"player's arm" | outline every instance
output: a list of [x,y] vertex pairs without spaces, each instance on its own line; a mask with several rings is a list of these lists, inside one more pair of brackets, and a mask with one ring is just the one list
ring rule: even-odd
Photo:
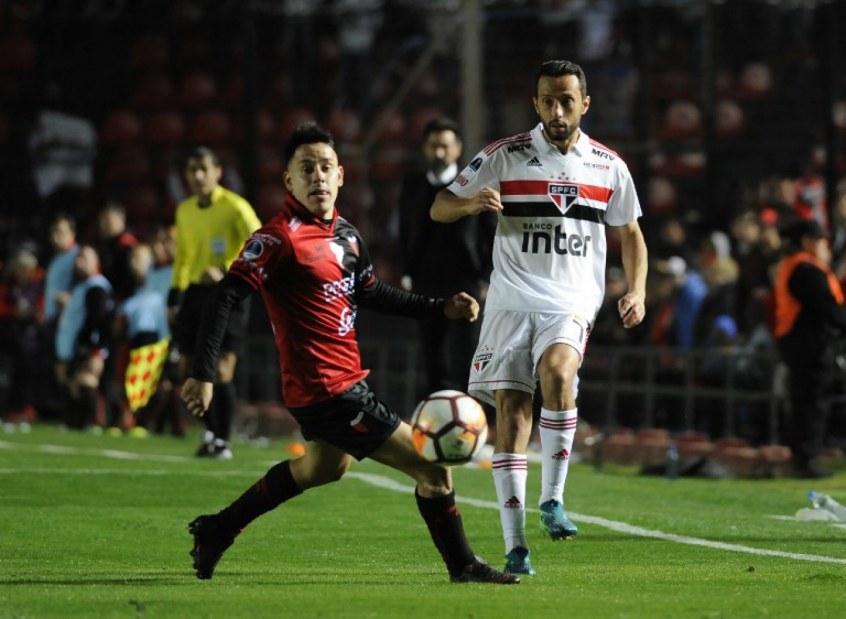
[[203,314],[197,339],[199,345],[193,358],[190,375],[183,386],[181,396],[187,407],[195,416],[203,416],[208,409],[212,398],[213,384],[216,372],[217,361],[233,307],[256,291],[251,285],[239,276],[229,273],[213,289]]
[[621,244],[622,261],[628,286],[628,292],[618,302],[618,309],[625,328],[630,328],[640,324],[645,315],[645,292],[647,273],[647,250],[642,232],[636,220],[618,228]]
[[385,283],[374,277],[369,283],[357,292],[356,300],[361,307],[388,314],[414,318],[421,318],[441,312],[451,319],[463,318],[471,322],[475,321],[478,317],[479,305],[475,298],[464,292],[458,293],[448,298],[433,298],[400,289]]
[[435,221],[443,223],[450,223],[469,215],[476,215],[482,212],[500,212],[503,208],[498,191],[489,187],[484,187],[475,195],[468,198],[459,197],[447,189],[441,190],[436,196],[430,210],[430,217]]

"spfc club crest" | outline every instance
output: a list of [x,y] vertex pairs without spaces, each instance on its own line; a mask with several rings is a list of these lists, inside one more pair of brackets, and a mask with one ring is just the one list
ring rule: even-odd
[[579,195],[579,190],[578,185],[555,183],[550,183],[548,187],[548,194],[557,207],[562,213],[566,213]]
[[482,372],[492,359],[493,354],[489,352],[485,352],[476,355],[473,360],[473,368],[476,373]]

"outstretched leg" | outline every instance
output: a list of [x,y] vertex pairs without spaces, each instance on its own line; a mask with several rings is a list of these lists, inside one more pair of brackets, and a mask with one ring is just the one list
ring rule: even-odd
[[519,578],[495,570],[474,554],[466,538],[460,513],[456,505],[450,469],[428,462],[419,455],[413,445],[410,426],[402,422],[389,439],[369,457],[376,461],[406,473],[418,483],[415,492],[419,512],[426,523],[433,541],[447,567],[452,582],[482,582],[500,584],[519,584]]
[[231,504],[217,514],[199,516],[189,524],[189,530],[195,539],[191,553],[198,578],[205,579],[211,578],[219,560],[241,531],[251,522],[263,514],[310,488],[336,481],[348,470],[351,460],[350,455],[320,440],[306,442],[304,455],[294,460],[285,461],[275,465],[260,479]]

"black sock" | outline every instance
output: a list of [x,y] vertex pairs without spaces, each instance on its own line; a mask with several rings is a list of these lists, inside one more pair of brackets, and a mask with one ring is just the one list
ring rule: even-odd
[[222,439],[228,442],[230,440],[232,423],[236,400],[236,392],[234,382],[215,384],[213,388],[213,425],[212,430],[217,438]]
[[284,461],[269,469],[266,474],[229,506],[220,512],[222,527],[228,531],[239,532],[255,519],[265,513],[272,510],[282,503],[302,493],[291,474],[290,461]]
[[98,423],[98,397],[97,390],[92,387],[84,386],[79,388],[79,395],[74,405],[79,410],[80,428],[84,428],[90,425]]
[[466,538],[460,514],[455,503],[455,494],[453,490],[447,495],[430,498],[424,498],[415,490],[418,508],[429,529],[430,534],[448,569],[449,573],[453,576],[459,575],[466,566],[474,561],[475,557]]

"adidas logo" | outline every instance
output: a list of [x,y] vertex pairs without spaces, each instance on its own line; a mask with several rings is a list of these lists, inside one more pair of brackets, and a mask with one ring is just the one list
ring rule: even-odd
[[520,501],[516,496],[513,496],[505,502],[503,506],[506,508],[511,508],[518,509],[523,507]]
[[566,448],[562,448],[560,451],[552,455],[551,458],[554,460],[564,460],[570,457],[570,453]]
[[537,157],[532,157],[527,163],[526,165],[532,167],[542,167],[542,165],[540,161],[539,161]]

